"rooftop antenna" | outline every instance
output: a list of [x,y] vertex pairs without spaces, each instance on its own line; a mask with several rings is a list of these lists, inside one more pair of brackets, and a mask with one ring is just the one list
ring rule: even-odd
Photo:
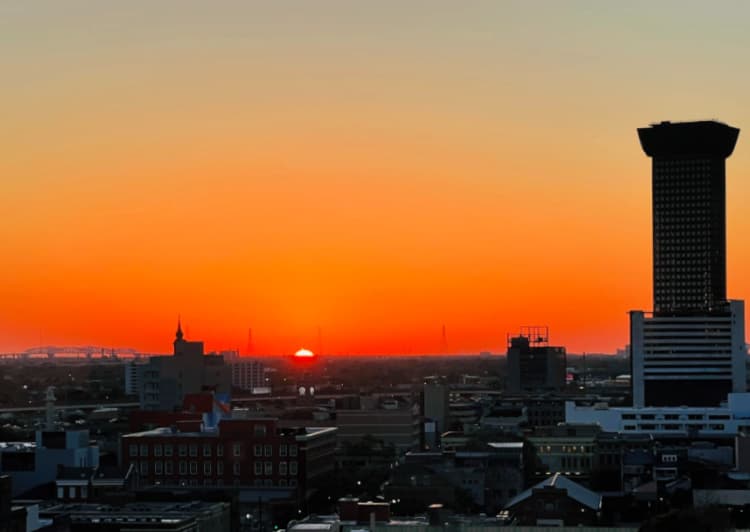
[[442,325],[441,340],[441,350],[443,354],[447,353],[447,337],[446,328],[445,324]]

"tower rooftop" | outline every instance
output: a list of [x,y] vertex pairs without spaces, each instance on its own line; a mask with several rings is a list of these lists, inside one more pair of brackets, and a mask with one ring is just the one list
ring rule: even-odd
[[739,134],[738,129],[717,121],[708,121],[682,122],[673,122],[665,121],[638,129],[638,136],[644,151],[649,157],[686,158],[708,157],[713,158],[727,158],[732,154]]

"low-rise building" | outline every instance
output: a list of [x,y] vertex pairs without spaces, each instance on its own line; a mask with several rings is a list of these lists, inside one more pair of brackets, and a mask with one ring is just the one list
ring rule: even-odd
[[89,430],[71,430],[67,431],[51,430],[36,431],[36,442],[14,442],[0,443],[0,474],[8,474],[12,479],[14,497],[44,485],[52,485],[56,478],[58,467],[97,467],[99,463],[99,447],[90,443]]
[[572,401],[567,402],[565,406],[565,418],[567,423],[598,423],[604,431],[631,434],[651,434],[655,436],[678,437],[733,437],[742,432],[750,432],[750,393],[729,393],[727,402],[717,406],[690,407],[686,406],[643,407],[610,407],[603,402],[592,405],[579,405]]
[[595,457],[598,435],[601,430],[597,425],[589,424],[561,424],[553,427],[542,427],[536,430],[528,439],[532,446],[535,453],[536,462],[534,466],[536,479],[542,478],[559,473],[583,483],[588,482],[595,464]]
[[277,420],[272,418],[223,419],[215,430],[206,430],[199,424],[177,428],[161,428],[124,435],[121,440],[121,462],[125,468],[132,466],[138,471],[141,485],[237,487],[275,487],[290,488],[302,496],[333,471],[337,429],[332,427],[315,428],[281,429],[277,427]]
[[515,524],[526,526],[591,526],[598,522],[602,506],[602,498],[599,494],[588,489],[558,473],[519,494],[506,505],[506,509],[510,514]]
[[366,407],[355,410],[340,409],[335,412],[335,422],[338,429],[338,436],[340,445],[345,442],[354,443],[361,441],[365,436],[371,436],[375,439],[394,446],[399,454],[420,448],[421,430],[421,422],[419,405],[394,399],[381,400],[377,405],[362,405]]
[[131,532],[142,531],[146,532],[159,531],[200,532],[229,532],[231,528],[230,504],[226,502],[210,502],[195,501],[191,502],[136,502],[119,505],[108,505],[85,503],[45,503],[40,509],[40,517],[52,520],[64,516],[70,520],[70,532]]

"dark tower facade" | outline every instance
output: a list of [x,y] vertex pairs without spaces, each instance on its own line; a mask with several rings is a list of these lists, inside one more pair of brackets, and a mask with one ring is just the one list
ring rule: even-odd
[[665,122],[638,129],[639,140],[646,154],[652,158],[653,268],[653,310],[655,315],[710,313],[726,309],[725,162],[734,149],[740,130],[715,121],[673,123]]

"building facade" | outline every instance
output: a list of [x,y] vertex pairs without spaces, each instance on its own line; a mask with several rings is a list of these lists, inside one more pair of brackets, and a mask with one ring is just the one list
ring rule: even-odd
[[520,334],[515,337],[509,338],[507,354],[507,376],[506,389],[510,392],[523,392],[556,391],[562,390],[565,386],[566,370],[566,352],[564,347],[556,347],[548,345],[548,327],[523,327]]
[[267,387],[265,379],[265,366],[260,362],[256,360],[238,360],[231,363],[232,379],[232,386],[244,390],[256,390]]
[[659,314],[710,312],[722,309],[726,299],[725,172],[725,161],[733,152],[739,132],[736,128],[714,121],[676,123],[664,122],[637,129],[643,151],[652,159],[653,266],[654,298],[654,313]]
[[631,312],[632,383],[633,403],[636,407],[655,406],[717,406],[727,399],[728,393],[743,393],[746,388],[746,353],[743,300],[727,302],[726,311],[700,315],[647,315],[639,310]]
[[643,151],[652,158],[653,314],[649,316],[639,311],[631,312],[631,354],[633,403],[636,408],[685,405],[691,407],[718,406],[731,393],[740,393],[746,390],[746,353],[744,331],[744,305],[741,301],[729,302],[726,297],[725,160],[733,153],[739,130],[715,121],[677,123],[663,122],[637,130]]
[[9,475],[12,479],[14,497],[38,487],[55,481],[59,467],[97,467],[99,463],[99,447],[91,444],[88,430],[65,431],[45,430],[36,432],[36,442],[22,442],[0,443],[0,474]]
[[183,487],[188,486],[231,487],[275,487],[294,488],[303,493],[333,470],[337,429],[332,427],[318,428],[281,429],[273,418],[226,419],[219,422],[217,430],[201,430],[200,424],[181,427],[179,431],[167,427],[124,435],[121,440],[121,461],[124,469],[133,466],[138,473],[142,485]]
[[164,410],[169,411],[180,408],[186,395],[211,390],[227,399],[230,397],[232,377],[230,365],[226,364],[222,355],[205,355],[203,342],[185,340],[179,322],[172,356],[162,356],[150,357],[148,364],[138,365],[140,386],[140,400],[141,408],[147,410]]

